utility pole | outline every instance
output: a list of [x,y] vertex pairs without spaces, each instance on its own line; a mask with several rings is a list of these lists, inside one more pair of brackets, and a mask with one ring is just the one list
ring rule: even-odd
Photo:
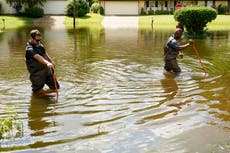
[[74,3],[74,7],[73,18],[73,26],[75,30],[76,21],[75,23],[76,17],[76,0],[74,0],[73,3]]

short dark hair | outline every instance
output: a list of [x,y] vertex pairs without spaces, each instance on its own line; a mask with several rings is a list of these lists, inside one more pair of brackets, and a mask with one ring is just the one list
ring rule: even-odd
[[35,39],[36,36],[41,36],[41,34],[39,30],[35,29],[36,30],[31,30],[30,34],[31,38]]
[[177,28],[175,32],[175,33],[178,32],[183,33],[183,30],[181,28]]

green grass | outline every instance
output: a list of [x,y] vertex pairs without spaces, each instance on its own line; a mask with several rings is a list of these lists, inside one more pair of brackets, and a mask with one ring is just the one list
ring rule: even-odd
[[5,29],[14,29],[19,27],[24,26],[28,24],[32,24],[32,19],[28,18],[20,17],[11,16],[7,16],[3,15],[5,16],[0,16],[0,30],[3,29],[4,25],[3,20],[5,20]]
[[[174,20],[173,15],[152,15],[150,16],[139,16],[139,27],[142,28],[151,28],[151,21],[153,18],[154,22],[153,23],[153,27],[156,29],[175,29],[177,22]],[[208,30],[212,31],[213,30],[230,30],[230,15],[218,15],[216,19],[210,23],[207,24]]]
[[174,15],[151,15],[149,16],[139,16],[139,27],[142,28],[152,28],[151,24],[153,19],[153,25],[154,29],[175,29],[175,27],[177,23],[174,19],[173,16]]
[[[139,27],[142,28],[152,28],[151,24],[153,18],[153,25],[154,29],[160,29],[164,30],[175,29],[177,22],[174,20],[173,15],[151,15],[149,16],[139,16]],[[33,23],[33,19],[29,18],[10,16],[0,16],[0,29],[1,31],[4,25],[2,19],[5,19],[5,28],[8,29],[12,29],[27,25]],[[84,26],[96,28],[102,28],[102,27],[101,23],[104,17],[103,15],[93,13],[89,13],[84,17],[76,18],[76,26],[79,27],[84,27]],[[207,25],[209,31],[217,30],[221,31],[222,30],[230,30],[230,15],[218,15],[216,19]],[[66,17],[65,24],[67,28],[72,28],[73,26],[73,18],[71,17]]]
[[[102,27],[101,23],[104,17],[105,16],[103,16],[99,14],[92,13],[88,13],[85,17],[77,17],[76,20],[76,26],[79,27],[85,26],[92,27]],[[65,24],[67,28],[69,28],[73,27],[73,17],[66,17],[66,19],[64,23]]]
[[210,23],[208,23],[207,28],[208,26],[208,30],[220,30],[218,31],[230,30],[230,25],[229,27],[230,23],[230,15],[218,15],[216,19]]

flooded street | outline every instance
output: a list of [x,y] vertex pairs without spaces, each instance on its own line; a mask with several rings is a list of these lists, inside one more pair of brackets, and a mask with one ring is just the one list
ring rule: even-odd
[[133,28],[129,29],[115,28],[94,28],[82,27],[75,30],[69,29],[56,29],[37,27],[43,35],[43,40],[46,50],[56,63],[56,73],[60,86],[58,103],[54,94],[46,97],[37,97],[32,95],[28,73],[26,69],[24,56],[25,52],[25,46],[30,30],[36,27],[25,27],[17,30],[6,30],[0,34],[0,116],[3,117],[7,115],[6,107],[15,106],[19,117],[23,123],[23,135],[15,138],[1,140],[0,151],[23,152],[27,153],[38,152],[58,152],[97,153],[205,153],[213,152],[225,153],[230,151],[230,64],[230,31],[216,32],[211,32],[208,38],[195,40],[196,46],[209,74],[205,77],[199,62],[192,48],[186,49],[184,59],[179,59],[179,64],[183,72],[177,78],[172,74],[163,72],[163,47],[165,42],[174,30],[159,31],[155,29],[151,30]]

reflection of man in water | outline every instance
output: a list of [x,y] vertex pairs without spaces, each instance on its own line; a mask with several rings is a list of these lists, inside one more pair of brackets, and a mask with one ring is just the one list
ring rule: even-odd
[[28,124],[29,128],[33,131],[31,135],[32,136],[40,136],[45,134],[45,132],[44,132],[46,128],[51,126],[52,122],[46,119],[45,118],[49,117],[52,112],[52,108],[49,108],[49,106],[52,102],[50,98],[51,97],[44,97],[40,98],[34,95],[32,95],[31,98],[29,110],[28,115]]
[[165,74],[165,78],[161,80],[160,79],[163,88],[165,92],[167,95],[167,100],[169,100],[173,99],[175,95],[176,95],[178,90],[178,86],[175,80],[175,76],[171,74]]

